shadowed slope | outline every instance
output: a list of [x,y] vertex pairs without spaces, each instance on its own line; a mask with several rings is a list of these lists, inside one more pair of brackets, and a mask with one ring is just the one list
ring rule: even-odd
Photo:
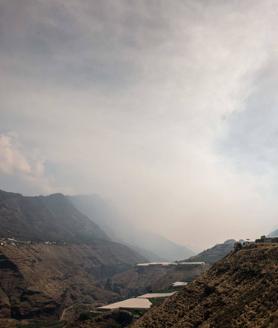
[[48,196],[26,197],[19,194],[11,193],[0,191],[0,237],[14,237],[23,240],[49,241],[84,242],[88,242],[96,240],[108,240],[107,235],[93,222],[73,206],[63,194],[55,194]]

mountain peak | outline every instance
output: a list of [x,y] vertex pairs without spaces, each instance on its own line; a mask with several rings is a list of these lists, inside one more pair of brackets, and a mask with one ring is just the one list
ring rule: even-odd
[[0,237],[14,237],[27,240],[52,241],[80,242],[83,241],[90,242],[98,240],[109,240],[107,236],[98,226],[73,206],[64,195],[60,193],[52,194],[48,196],[30,196],[26,197],[19,194],[2,191],[0,193]]

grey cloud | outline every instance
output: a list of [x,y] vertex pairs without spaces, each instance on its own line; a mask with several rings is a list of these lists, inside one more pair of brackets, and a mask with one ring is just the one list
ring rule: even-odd
[[275,172],[278,162],[278,157],[277,153],[278,147],[278,98],[276,90],[278,79],[277,62],[278,58],[272,57],[270,61],[258,72],[254,81],[254,85],[250,94],[247,98],[244,104],[244,110],[232,114],[227,121],[228,129],[224,139],[219,144],[222,151],[233,160],[235,164],[239,169],[250,170],[257,174],[269,174]]
[[0,37],[2,57],[2,62],[6,60],[6,67],[11,73],[27,79],[37,79],[57,84],[72,84],[76,87],[80,86],[112,84],[114,87],[120,84],[122,88],[129,83],[133,83],[139,68],[136,62],[137,53],[148,46],[153,47],[155,43],[159,43],[164,39],[162,31],[166,28],[159,16],[160,12],[153,9],[149,12],[152,6],[131,5],[130,3],[121,2],[117,5],[113,2],[96,2],[92,5],[87,1],[78,2],[70,0],[66,5],[62,1],[46,2],[27,0],[23,5],[14,0],[6,4],[2,4],[2,27]]
[[[158,1],[81,1],[69,0],[31,1],[10,0],[0,3],[0,94],[1,98],[0,127],[2,133],[16,132],[24,157],[29,160],[35,151],[37,160],[44,162],[44,176],[35,187],[31,182],[12,176],[2,175],[0,182],[16,190],[19,185],[29,193],[45,192],[44,183],[54,190],[79,193],[98,193],[114,201],[136,225],[144,224],[176,241],[204,247],[227,238],[253,237],[270,230],[278,214],[271,183],[273,173],[258,176],[255,171],[237,169],[238,163],[249,162],[253,168],[256,164],[256,153],[250,145],[259,144],[263,158],[265,146],[272,150],[275,132],[275,107],[276,99],[274,87],[277,73],[274,66],[267,70],[275,59],[277,20],[277,6],[274,1]],[[260,130],[272,131],[258,143]],[[261,108],[269,106],[268,117]],[[263,129],[260,124],[262,115],[265,123]]]

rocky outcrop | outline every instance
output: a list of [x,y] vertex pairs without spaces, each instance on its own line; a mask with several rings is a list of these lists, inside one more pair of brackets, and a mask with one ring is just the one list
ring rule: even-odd
[[20,271],[17,265],[1,252],[0,255],[0,307],[0,318],[4,318],[9,317],[17,319],[25,319],[35,317],[42,318],[54,315],[58,308],[58,303],[53,300],[50,296],[45,295],[43,291],[38,291],[31,288]]

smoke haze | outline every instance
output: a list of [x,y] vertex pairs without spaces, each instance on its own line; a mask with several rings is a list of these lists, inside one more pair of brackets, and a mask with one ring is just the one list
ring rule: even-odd
[[277,156],[278,114],[277,110],[278,54],[277,40],[278,4],[273,0],[213,1],[194,0],[190,1],[143,0],[139,1],[43,0],[0,0],[0,93],[1,97],[0,120],[0,188],[26,194],[61,192],[69,194],[97,193],[114,203],[135,226],[146,227],[175,241],[199,249],[230,238],[253,238],[271,231],[277,224]]

